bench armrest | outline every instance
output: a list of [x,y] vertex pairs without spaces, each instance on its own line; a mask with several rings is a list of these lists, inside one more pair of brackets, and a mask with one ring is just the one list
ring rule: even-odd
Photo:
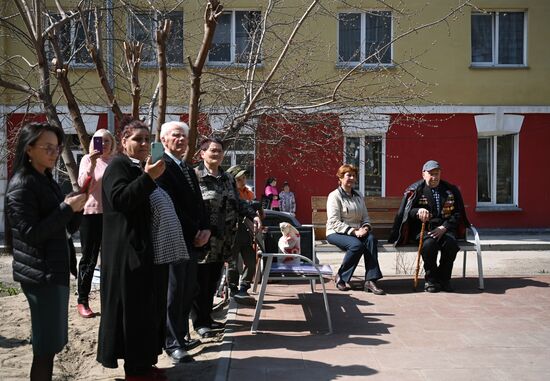
[[[471,226],[467,229],[471,230],[471,231],[474,236],[474,241],[477,250],[481,250],[481,246],[479,234],[476,228],[472,225],[469,225]],[[467,237],[466,238],[467,240]]]

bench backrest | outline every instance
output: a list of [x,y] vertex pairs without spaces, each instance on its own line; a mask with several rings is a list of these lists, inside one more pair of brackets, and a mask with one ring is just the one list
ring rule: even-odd
[[[378,239],[388,239],[391,228],[403,197],[386,197],[366,196],[365,200],[372,226]],[[311,196],[312,214],[312,223],[314,226],[316,239],[326,239],[326,225],[327,217],[326,208],[327,196]]]

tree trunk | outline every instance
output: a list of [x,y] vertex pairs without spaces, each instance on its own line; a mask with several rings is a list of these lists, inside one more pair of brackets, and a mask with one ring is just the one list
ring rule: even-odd
[[223,7],[217,0],[209,0],[205,11],[204,22],[204,34],[202,43],[198,54],[194,64],[188,56],[190,67],[190,76],[191,88],[189,106],[189,140],[188,149],[185,158],[186,162],[192,163],[196,150],[196,144],[198,133],[198,124],[199,106],[201,91],[201,77],[203,68],[207,58],[216,27],[218,19],[222,13]]
[[156,141],[160,141],[160,132],[162,124],[164,124],[167,104],[167,71],[166,48],[166,42],[170,32],[171,24],[171,20],[165,19],[161,28],[157,29],[156,33],[157,45],[157,54],[159,67],[158,71],[159,77],[159,107],[157,125]]
[[139,119],[139,111],[141,96],[141,88],[139,78],[139,72],[141,60],[141,56],[143,45],[139,42],[134,43],[126,40],[123,45],[125,53],[127,67],[129,71],[131,78],[132,109],[132,117],[135,119]]

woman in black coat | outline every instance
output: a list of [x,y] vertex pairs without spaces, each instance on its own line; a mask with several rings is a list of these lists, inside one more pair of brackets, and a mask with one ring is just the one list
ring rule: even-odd
[[153,249],[151,237],[151,224],[150,195],[156,189],[155,179],[164,172],[165,164],[161,159],[153,165],[149,156],[149,128],[141,121],[132,121],[123,128],[121,139],[123,153],[114,158],[105,171],[103,178],[103,231],[101,261],[101,315],[97,359],[104,367],[117,368],[117,359],[125,359],[124,367],[127,380],[165,379],[155,367],[163,343],[165,320],[160,319],[162,305],[165,313],[166,293],[159,290],[157,286],[162,268],[153,264]]
[[19,282],[30,306],[32,330],[33,359],[30,376],[31,380],[52,380],[54,355],[61,351],[68,341],[69,264],[69,251],[67,231],[71,233],[77,230],[80,220],[78,212],[82,210],[87,198],[86,193],[63,197],[60,187],[53,179],[51,171],[55,167],[64,139],[63,130],[45,123],[31,123],[21,129],[17,140],[14,168],[14,174],[9,183],[6,194],[6,214],[8,224],[11,228],[13,257],[13,272],[14,280]]

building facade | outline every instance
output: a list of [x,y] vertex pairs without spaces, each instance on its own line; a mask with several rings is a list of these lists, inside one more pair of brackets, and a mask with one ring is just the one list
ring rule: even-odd
[[[475,7],[460,7],[460,1],[442,0],[435,3],[418,0],[407,2],[407,9],[398,8],[402,2],[347,1],[322,2],[323,8],[315,7],[302,23],[287,52],[261,97],[257,112],[247,122],[243,133],[229,145],[225,165],[244,164],[253,175],[250,183],[260,196],[268,177],[277,177],[279,187],[288,180],[297,200],[297,218],[305,224],[311,221],[310,196],[327,194],[337,186],[335,173],[342,162],[353,163],[360,169],[358,190],[367,195],[400,196],[408,185],[421,178],[421,163],[436,158],[443,167],[443,178],[461,187],[470,221],[481,228],[550,228],[550,204],[547,150],[550,146],[550,51],[543,49],[550,31],[550,3],[533,0],[478,0]],[[267,2],[237,0],[225,2],[205,70],[203,82],[205,90],[201,104],[202,133],[221,131],[240,110],[243,99],[249,100],[269,77],[286,47],[287,39],[310,5],[309,1],[281,2],[279,9],[270,9]],[[186,120],[188,115],[187,55],[195,55],[202,37],[202,8],[196,3],[182,4],[162,16],[173,20],[173,33],[169,41],[170,87],[167,119]],[[89,57],[76,48],[83,41],[77,23],[69,23],[65,30],[67,45],[64,53],[71,64],[73,78],[78,78],[77,95],[83,102],[87,132],[109,127],[108,111]],[[142,91],[155,89],[156,62],[153,32],[159,20],[149,12],[114,8],[114,35],[142,41],[147,45],[142,54]],[[45,118],[38,104],[22,110],[21,96],[6,90],[0,96],[4,145],[9,153],[11,137],[25,118]],[[129,87],[121,82],[117,90],[125,112],[130,109]],[[73,128],[61,96],[57,107],[67,132]],[[4,56],[9,56],[19,48],[5,37],[0,37]],[[1,193],[5,190],[8,168],[4,159]],[[122,54],[115,47],[113,61],[120,62]],[[74,156],[82,155],[75,140]]]

